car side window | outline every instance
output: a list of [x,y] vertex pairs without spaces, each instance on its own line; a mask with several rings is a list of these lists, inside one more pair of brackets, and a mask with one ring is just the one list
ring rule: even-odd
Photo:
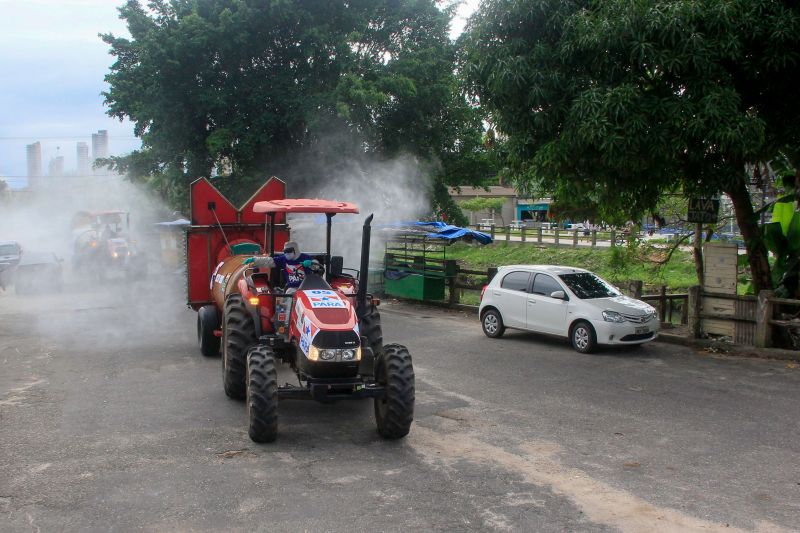
[[515,271],[517,272],[512,272],[504,276],[501,283],[501,288],[518,291],[522,291],[527,292],[531,274],[527,272]]
[[544,295],[549,297],[552,292],[558,291],[562,291],[563,289],[559,283],[549,275],[539,273],[535,276],[532,292],[534,294]]

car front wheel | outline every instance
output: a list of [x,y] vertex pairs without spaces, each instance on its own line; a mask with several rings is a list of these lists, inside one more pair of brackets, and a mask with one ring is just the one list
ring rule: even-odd
[[591,324],[585,321],[579,321],[573,326],[570,338],[573,348],[578,352],[587,354],[593,352],[597,345],[595,332]]
[[498,311],[494,309],[488,309],[483,315],[481,321],[483,331],[487,337],[494,338],[498,338],[502,336],[505,330],[505,326],[503,324],[502,317]]

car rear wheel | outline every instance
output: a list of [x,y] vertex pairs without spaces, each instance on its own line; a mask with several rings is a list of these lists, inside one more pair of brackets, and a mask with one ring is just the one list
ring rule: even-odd
[[585,321],[578,321],[573,327],[570,336],[571,343],[574,349],[581,353],[592,353],[595,349],[597,344],[596,339],[596,334],[591,324]]
[[487,337],[494,338],[499,338],[504,334],[505,328],[500,313],[494,309],[489,309],[482,315],[481,323],[483,331]]

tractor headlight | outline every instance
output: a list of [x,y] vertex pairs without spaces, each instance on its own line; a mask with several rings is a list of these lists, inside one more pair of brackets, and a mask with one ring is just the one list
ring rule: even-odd
[[335,349],[323,349],[312,345],[309,348],[308,355],[308,359],[312,361],[324,361],[328,362],[339,361],[345,361],[350,362],[355,361],[359,361],[361,357],[361,348]]
[[337,350],[333,349],[320,349],[319,354],[320,360],[327,361],[331,361],[336,359],[337,354]]
[[360,360],[360,347],[353,349],[345,349],[341,350],[342,354],[342,360],[349,361]]

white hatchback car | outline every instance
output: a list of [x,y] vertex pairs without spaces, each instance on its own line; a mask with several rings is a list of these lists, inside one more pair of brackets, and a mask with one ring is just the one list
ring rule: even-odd
[[482,291],[479,315],[484,333],[491,338],[501,337],[506,328],[526,330],[569,338],[573,347],[581,353],[591,353],[598,344],[611,345],[636,345],[651,341],[657,337],[659,326],[656,310],[647,303],[624,296],[612,285],[589,271],[573,267],[542,265],[513,265],[500,267],[497,274]]

